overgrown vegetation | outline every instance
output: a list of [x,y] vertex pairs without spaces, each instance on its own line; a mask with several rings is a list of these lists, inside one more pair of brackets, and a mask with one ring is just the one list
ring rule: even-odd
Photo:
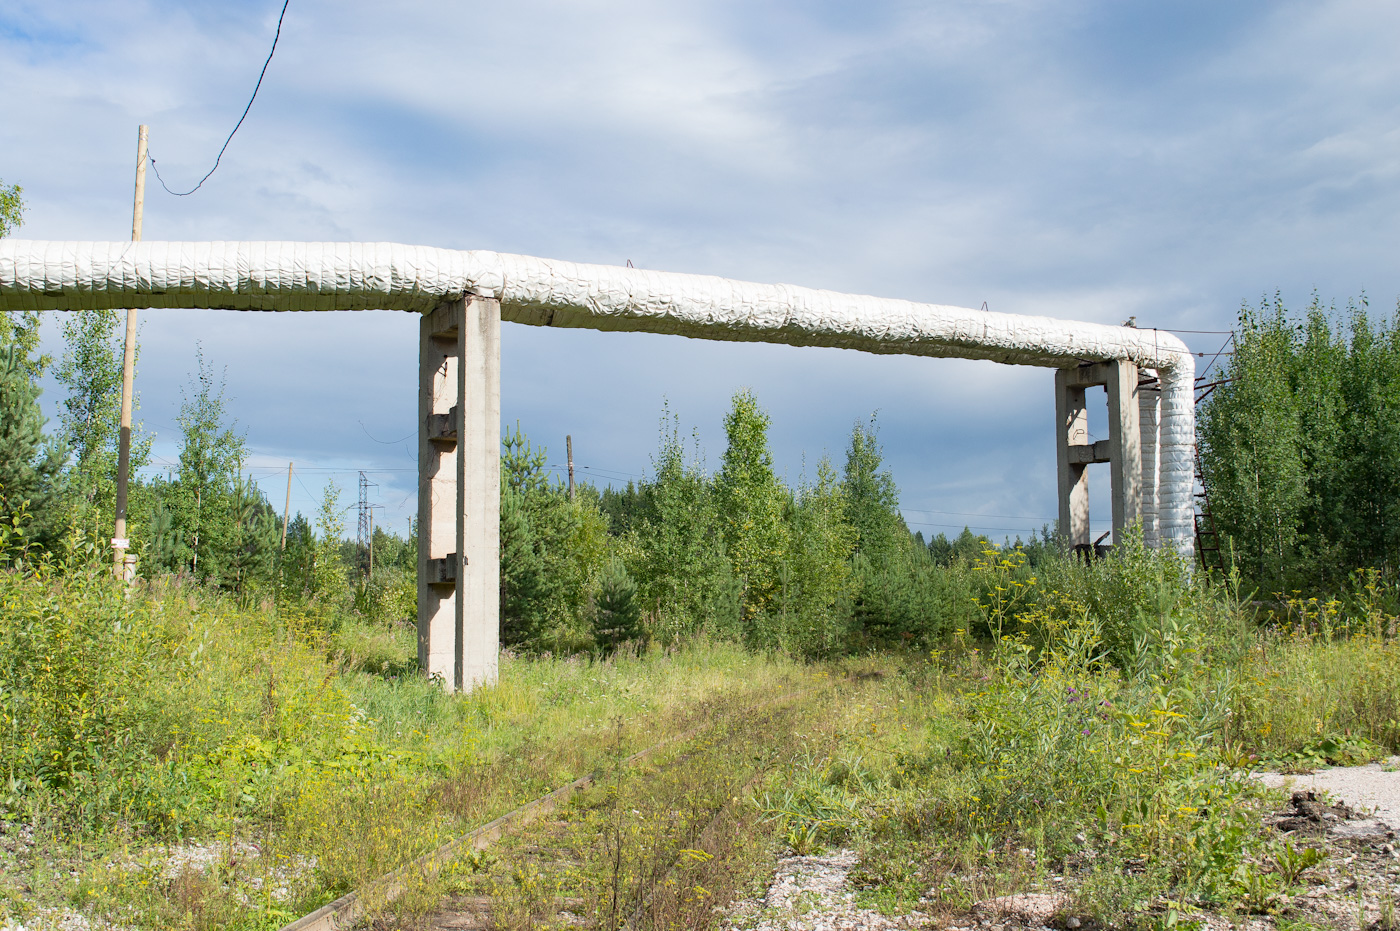
[[966,533],[955,545],[942,536],[928,544],[909,532],[899,512],[894,479],[884,467],[874,419],[854,426],[842,470],[825,458],[792,489],[775,475],[767,439],[769,418],[749,391],[739,392],[726,419],[727,446],[718,471],[708,475],[696,449],[687,452],[677,420],[663,412],[660,445],[649,480],[620,489],[582,487],[574,500],[544,471],[545,451],[534,449],[518,428],[507,433],[503,458],[502,535],[502,633],[508,644],[527,650],[565,652],[588,649],[599,619],[604,589],[626,574],[639,615],[636,639],[668,646],[700,635],[811,658],[832,657],[869,649],[931,646],[959,626],[975,624],[973,589],[964,568],[988,541]]
[[[1051,874],[1071,877],[1077,910],[1117,923],[1151,924],[1161,903],[1248,910],[1297,882],[1295,858],[1259,822],[1263,792],[1247,775],[1263,760],[1282,765],[1356,761],[1400,749],[1400,672],[1387,584],[1374,577],[1364,599],[1293,602],[1291,619],[1263,627],[1227,586],[1205,587],[1171,558],[1131,544],[1105,562],[1041,559],[989,547],[971,564],[942,569],[970,592],[970,626],[956,628],[934,649],[873,657],[861,666],[867,684],[834,704],[809,687],[829,670],[704,637],[638,654],[635,639],[607,639],[609,658],[506,657],[499,685],[454,699],[412,674],[413,630],[299,602],[253,605],[172,575],[125,596],[96,557],[0,573],[0,768],[6,834],[26,824],[35,838],[2,871],[59,902],[148,927],[274,927],[551,787],[700,721],[796,695],[803,726],[745,724],[699,771],[593,798],[571,820],[585,833],[618,821],[618,854],[494,892],[507,926],[581,887],[591,903],[605,874],[623,883],[625,912],[655,901],[665,914],[699,914],[694,899],[656,899],[648,887],[664,849],[692,850],[685,832],[704,825],[718,801],[753,788],[757,807],[731,812],[728,840],[683,862],[739,890],[773,853],[760,828],[800,852],[841,844],[863,851],[861,879],[875,905],[959,910],[993,895],[1043,887]],[[499,860],[465,861],[399,907],[422,910],[443,890],[475,888]],[[604,571],[608,617],[626,621],[630,587],[615,564]],[[174,869],[169,844],[207,856],[205,869]],[[751,786],[755,750],[778,769]],[[12,911],[29,899],[9,885]],[[674,819],[685,803],[695,805],[692,820]],[[808,738],[774,755],[793,734]]]
[[[412,631],[344,617],[332,630],[306,610],[240,607],[236,598],[172,579],[125,597],[101,567],[87,572],[66,567],[66,572],[0,573],[0,726],[0,798],[6,835],[27,824],[33,839],[0,869],[0,910],[29,901],[20,888],[45,890],[47,902],[122,913],[126,923],[151,927],[274,927],[599,764],[616,750],[616,718],[629,721],[621,745],[630,753],[681,726],[707,700],[753,704],[792,689],[806,674],[791,662],[758,657],[723,643],[612,660],[504,658],[500,684],[457,699],[407,671],[414,648]],[[207,853],[212,869],[185,874],[168,861],[168,843]],[[132,862],[121,850],[145,851]]]
[[893,910],[924,908],[955,914],[994,896],[1037,890],[1072,893],[1064,914],[1095,917],[1110,926],[1161,927],[1170,915],[1212,909],[1234,914],[1277,911],[1321,853],[1277,836],[1260,818],[1271,803],[1250,772],[1259,767],[1361,762],[1400,750],[1393,714],[1400,689],[1393,614],[1350,612],[1339,603],[1297,602],[1295,623],[1261,629],[1228,588],[1194,585],[1171,559],[1132,546],[1112,559],[1088,565],[1064,561],[1030,572],[1018,555],[989,551],[979,565],[982,617],[999,636],[994,641],[959,634],[925,662],[904,663],[868,706],[868,732],[773,779],[760,803],[789,846],[801,853],[839,844],[862,851],[860,877],[869,903]]

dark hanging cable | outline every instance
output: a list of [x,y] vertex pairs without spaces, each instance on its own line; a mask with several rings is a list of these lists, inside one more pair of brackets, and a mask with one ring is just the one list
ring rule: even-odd
[[223,154],[248,114],[260,88],[263,78],[275,52],[280,35],[283,20],[290,0],[284,0],[284,4],[280,13],[272,46],[263,66],[251,97],[240,118],[220,149],[213,166],[194,188],[183,193],[172,191],[161,177],[154,158],[148,154],[149,159],[159,182],[166,192],[176,196],[187,196],[196,192],[218,167]]

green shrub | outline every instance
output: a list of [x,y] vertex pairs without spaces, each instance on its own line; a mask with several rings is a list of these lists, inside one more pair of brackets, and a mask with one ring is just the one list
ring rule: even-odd
[[854,560],[855,590],[853,608],[855,625],[861,643],[878,648],[931,648],[958,630],[970,630],[979,619],[977,584],[967,567],[960,563],[940,567],[926,548],[911,540],[908,544],[891,552],[886,559],[876,563],[860,553]]
[[371,577],[360,580],[355,589],[353,602],[356,612],[374,623],[385,626],[404,621],[415,622],[417,615],[417,580],[416,571],[396,567],[392,568],[377,568]]
[[0,802],[12,811],[38,796],[69,801],[60,805],[64,818],[87,830],[118,820],[141,820],[163,825],[172,819],[164,797],[169,783],[164,754],[177,740],[183,715],[156,699],[154,683],[159,667],[166,665],[172,644],[156,626],[144,622],[140,605],[127,603],[103,569],[73,572],[62,581],[46,573],[0,572],[0,773]]
[[593,636],[597,648],[603,656],[609,656],[625,643],[637,640],[642,633],[640,605],[638,601],[636,584],[628,574],[621,560],[614,558],[607,563],[602,574],[593,613]]

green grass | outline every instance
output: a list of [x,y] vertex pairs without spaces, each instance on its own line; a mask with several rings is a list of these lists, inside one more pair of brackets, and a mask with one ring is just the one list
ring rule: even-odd
[[[0,574],[6,691],[0,697],[6,740],[0,748],[6,822],[33,825],[37,843],[31,855],[4,864],[0,908],[22,909],[21,882],[49,904],[69,903],[140,926],[273,927],[599,765],[619,743],[630,753],[681,727],[716,697],[759,702],[812,681],[812,669],[724,644],[697,643],[684,650],[610,659],[503,657],[498,684],[456,697],[404,670],[412,646],[411,631],[371,628],[306,605],[279,611],[172,584],[139,590],[127,601],[98,572],[61,579]],[[214,870],[179,877],[165,876],[163,846],[196,840],[222,851]]]
[[868,732],[825,755],[803,761],[770,787],[761,801],[780,836],[798,853],[851,845],[863,854],[857,877],[865,902],[891,912],[920,908],[955,914],[986,898],[1025,891],[1072,891],[1075,911],[1115,926],[1145,926],[1166,921],[1166,903],[1234,912],[1267,912],[1316,862],[1317,852],[1291,847],[1264,828],[1261,815],[1278,801],[1248,776],[1266,762],[1352,763],[1399,750],[1400,653],[1392,617],[1338,612],[1329,625],[1253,626],[1251,613],[1226,587],[1191,584],[1151,554],[1129,551],[1124,559],[1089,566],[1055,565],[1035,575],[1014,556],[991,554],[982,562],[984,623],[999,640],[973,639],[964,631],[923,663],[906,662],[867,698]]
[[[30,827],[35,845],[0,855],[0,913],[21,917],[37,903],[76,908],[134,927],[274,928],[549,790],[670,735],[797,692],[808,696],[783,728],[756,725],[642,796],[618,782],[611,802],[584,799],[572,819],[585,833],[618,819],[618,856],[583,863],[576,889],[610,881],[635,903],[647,898],[646,851],[676,853],[668,812],[708,813],[749,778],[754,746],[770,752],[751,804],[726,819],[713,857],[692,856],[695,884],[721,897],[752,882],[775,851],[856,847],[863,900],[889,911],[918,907],[954,914],[990,896],[1053,887],[1073,892],[1075,909],[1117,926],[1162,925],[1173,910],[1266,911],[1312,867],[1315,854],[1283,846],[1260,826],[1268,796],[1246,775],[1264,762],[1311,765],[1354,761],[1400,750],[1400,650],[1379,598],[1288,605],[1280,620],[1262,619],[1227,586],[1204,587],[1160,556],[1129,547],[1119,559],[1086,567],[1066,562],[1031,570],[1018,556],[991,552],[968,573],[980,618],[934,650],[816,665],[707,640],[608,659],[503,656],[498,684],[454,697],[415,675],[411,626],[375,623],[320,604],[245,605],[223,595],[167,581],[123,597],[101,571],[63,575],[0,573],[0,804],[7,831]],[[170,848],[204,848],[212,865],[180,874],[168,868]],[[669,916],[713,914],[710,900],[674,896],[656,907]],[[429,882],[401,906],[409,919],[449,886]],[[525,896],[502,922],[524,926],[541,905]]]

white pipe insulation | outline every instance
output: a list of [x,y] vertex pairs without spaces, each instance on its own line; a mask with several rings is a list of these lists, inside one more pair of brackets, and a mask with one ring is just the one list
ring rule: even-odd
[[1162,540],[1189,557],[1194,547],[1194,359],[1180,339],[1162,331],[1077,322],[694,275],[567,262],[484,251],[463,251],[385,243],[231,242],[63,242],[2,239],[0,243],[0,310],[73,310],[91,308],[211,308],[272,311],[393,310],[424,312],[467,291],[499,298],[504,320],[531,325],[655,332],[707,339],[850,348],[876,353],[970,358],[1051,368],[1124,358],[1158,372],[1161,385],[1158,455],[1157,528]]

